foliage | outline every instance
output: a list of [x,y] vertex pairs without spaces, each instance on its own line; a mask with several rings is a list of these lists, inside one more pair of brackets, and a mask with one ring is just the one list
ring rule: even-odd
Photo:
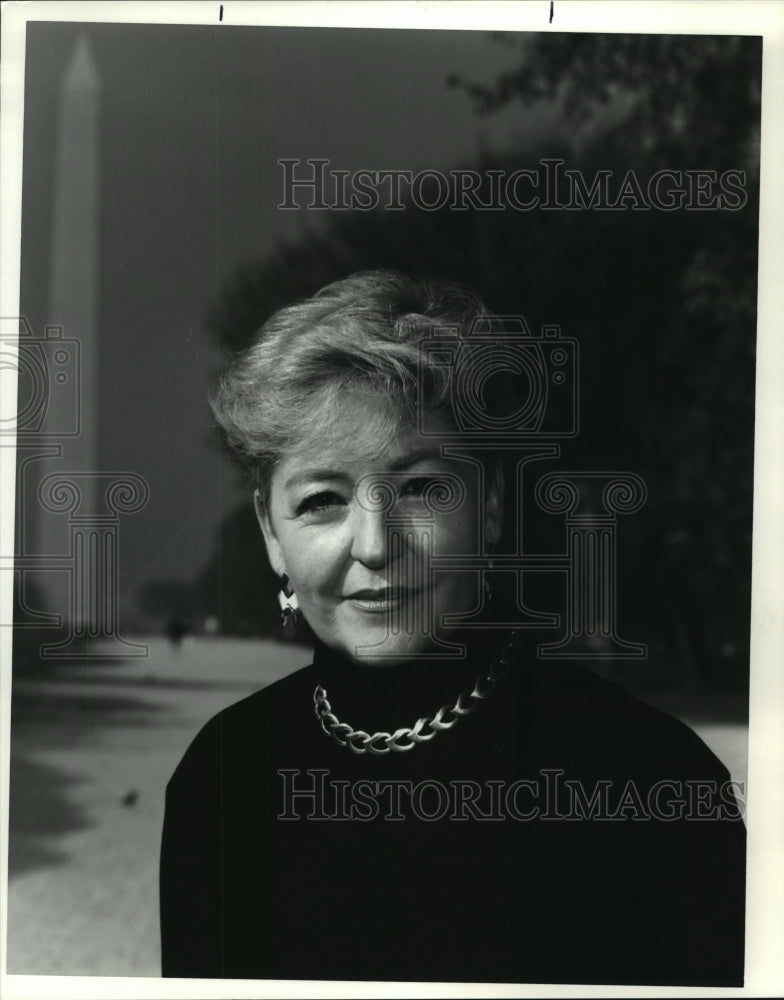
[[[760,43],[759,38],[551,34],[499,36],[499,43],[520,50],[520,65],[484,86],[453,75],[448,83],[465,91],[481,114],[492,114],[517,102],[524,111],[547,99],[559,108],[560,120],[547,147],[484,156],[473,168],[513,170],[546,156],[560,156],[585,173],[607,168],[620,176],[632,167],[640,177],[661,168],[747,171],[748,204],[739,212],[487,212],[424,211],[335,213],[324,226],[243,267],[224,290],[213,316],[213,328],[229,353],[246,346],[265,317],[283,305],[353,271],[377,267],[395,267],[417,278],[446,278],[474,286],[497,313],[523,313],[534,330],[543,322],[556,322],[582,345],[582,420],[579,444],[564,445],[563,462],[574,468],[628,468],[644,476],[650,491],[646,510],[623,524],[626,611],[634,622],[656,655],[678,658],[682,674],[693,681],[743,685],[748,638],[756,291]],[[253,566],[232,565],[232,574],[253,584]]]
[[735,36],[632,35],[551,33],[546,34],[498,33],[493,36],[501,44],[520,53],[518,66],[501,74],[488,86],[452,74],[447,85],[465,90],[480,114],[493,114],[516,102],[528,110],[538,101],[557,99],[563,128],[588,143],[600,133],[602,145],[628,156],[645,157],[650,166],[709,167],[715,169],[743,168],[758,175],[759,122],[761,89],[761,39]]

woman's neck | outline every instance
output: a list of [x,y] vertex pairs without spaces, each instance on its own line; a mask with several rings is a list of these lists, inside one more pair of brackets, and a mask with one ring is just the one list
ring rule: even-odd
[[419,717],[432,715],[442,704],[453,704],[461,690],[472,687],[479,674],[488,670],[506,635],[492,630],[472,630],[453,636],[450,641],[464,647],[465,655],[421,658],[383,666],[358,663],[342,652],[330,649],[317,640],[315,645],[314,668],[318,683],[325,688],[333,711],[341,721],[370,732],[380,730],[392,732],[399,727],[412,725]]

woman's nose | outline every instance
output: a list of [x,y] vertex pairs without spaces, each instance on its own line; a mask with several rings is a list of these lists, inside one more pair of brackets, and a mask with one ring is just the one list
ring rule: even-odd
[[352,558],[371,568],[377,569],[383,567],[388,559],[389,539],[385,511],[370,511],[357,504],[352,514],[352,528],[353,532],[351,552]]

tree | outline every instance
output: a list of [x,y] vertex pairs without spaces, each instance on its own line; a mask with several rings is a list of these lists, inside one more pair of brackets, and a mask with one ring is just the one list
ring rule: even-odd
[[627,468],[641,474],[650,487],[647,509],[626,524],[629,613],[649,630],[641,637],[664,657],[679,657],[684,672],[705,682],[745,684],[749,610],[761,40],[755,38],[674,36],[499,35],[499,44],[520,49],[520,65],[484,86],[453,75],[448,85],[462,89],[484,115],[516,103],[524,110],[545,99],[558,109],[559,120],[546,147],[482,156],[474,170],[530,168],[532,157],[560,157],[589,177],[601,168],[620,178],[631,167],[640,178],[659,170],[744,170],[748,201],[740,211],[556,212],[423,212],[410,203],[405,212],[346,212],[331,217],[325,232],[309,234],[242,268],[224,290],[213,316],[213,327],[230,353],[247,346],[262,321],[279,307],[355,270],[394,267],[419,278],[446,278],[472,285],[497,313],[523,313],[534,330],[543,322],[555,322],[580,341],[582,354],[581,436],[577,445],[564,446],[564,462],[582,468]]

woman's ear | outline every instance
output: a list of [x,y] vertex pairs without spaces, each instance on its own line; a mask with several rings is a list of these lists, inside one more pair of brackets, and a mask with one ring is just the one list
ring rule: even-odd
[[281,577],[287,574],[282,549],[273,529],[268,509],[261,497],[258,489],[254,491],[254,506],[257,519],[263,535],[270,565],[277,576]]
[[494,462],[488,470],[488,475],[485,490],[485,538],[488,546],[493,547],[500,541],[503,524],[504,471],[501,462]]

